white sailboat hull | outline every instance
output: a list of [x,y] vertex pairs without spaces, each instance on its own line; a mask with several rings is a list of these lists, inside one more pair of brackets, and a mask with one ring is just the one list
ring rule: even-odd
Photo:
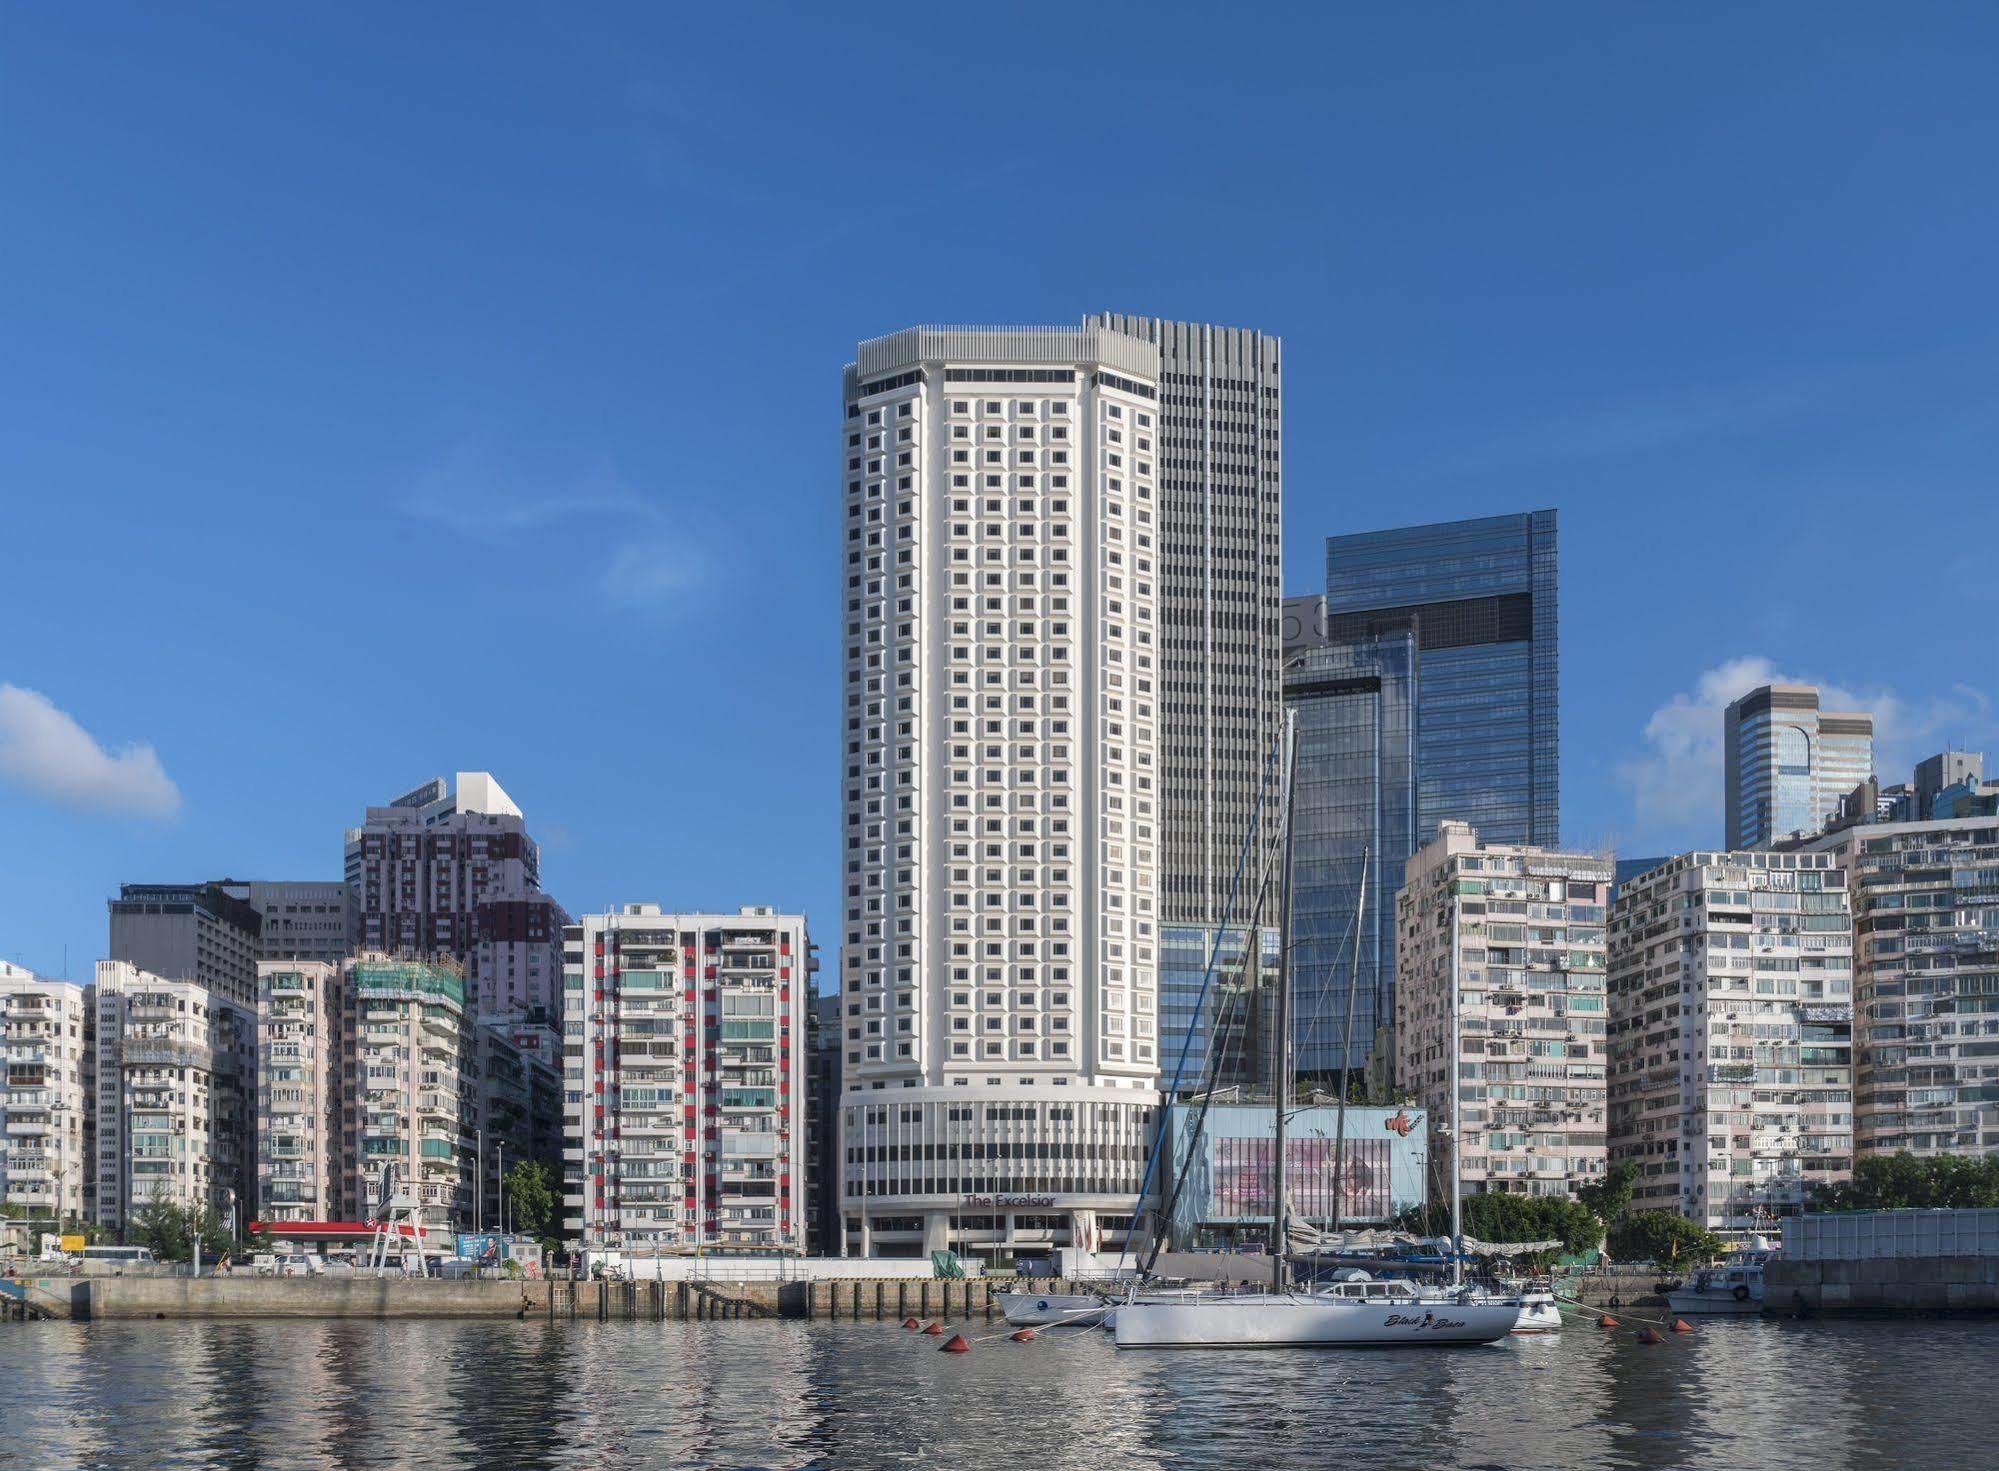
[[999,1293],[997,1297],[1006,1322],[1016,1327],[1096,1326],[1103,1322],[1106,1306],[1102,1297],[1092,1294],[1053,1294]]
[[1133,1303],[1119,1306],[1113,1334],[1118,1348],[1386,1347],[1492,1343],[1509,1336],[1519,1316],[1518,1304],[1436,1302],[1382,1303],[1343,1301],[1321,1295],[1296,1293],[1251,1295],[1167,1304]]

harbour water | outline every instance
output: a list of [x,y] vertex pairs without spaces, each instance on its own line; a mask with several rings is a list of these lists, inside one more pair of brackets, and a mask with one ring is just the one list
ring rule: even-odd
[[1916,1470],[1993,1464],[1991,1383],[1999,1379],[1999,1320],[1926,1319],[1886,1321],[1715,1321],[1654,1347],[1590,1326],[1492,1347],[1426,1351],[1118,1354],[1100,1332],[1057,1333],[1017,1346],[981,1322],[971,1355],[940,1354],[937,1342],[883,1324],[417,1321],[46,1323],[0,1329],[0,1468],[198,1468],[374,1471],[378,1468],[883,1468],[1329,1468],[1809,1468],[1814,1471]]

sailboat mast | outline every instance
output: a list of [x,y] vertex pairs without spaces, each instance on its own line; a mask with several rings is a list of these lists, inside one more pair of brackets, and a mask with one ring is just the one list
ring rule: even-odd
[[1340,1079],[1333,1172],[1333,1195],[1331,1229],[1335,1234],[1342,1229],[1346,1123],[1354,1008],[1360,944],[1360,925],[1365,909],[1371,848],[1364,848],[1363,865],[1353,924],[1353,944],[1350,957]]
[[1279,1061],[1274,1123],[1274,1176],[1272,1242],[1272,1290],[1282,1291],[1285,1283],[1287,1240],[1287,1114],[1291,1098],[1294,1062],[1290,1016],[1293,959],[1292,924],[1296,750],[1296,710],[1286,710],[1284,732],[1285,771],[1283,787],[1282,820],[1283,861],[1280,900],[1280,949],[1279,982],[1275,1022]]
[[1447,1082],[1450,1098],[1449,1121],[1451,1157],[1450,1162],[1450,1220],[1452,1255],[1452,1281],[1454,1286],[1462,1285],[1463,1269],[1460,1114],[1461,991],[1460,976],[1459,904],[1454,879],[1449,897],[1451,905],[1450,965],[1450,1023],[1447,1052]]

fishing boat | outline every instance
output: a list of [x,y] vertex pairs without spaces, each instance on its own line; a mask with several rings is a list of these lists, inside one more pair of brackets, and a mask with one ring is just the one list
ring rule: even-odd
[[1696,1271],[1687,1281],[1666,1294],[1668,1304],[1675,1314],[1753,1314],[1762,1312],[1764,1293],[1764,1267],[1770,1253],[1757,1251],[1731,1253],[1720,1265]]

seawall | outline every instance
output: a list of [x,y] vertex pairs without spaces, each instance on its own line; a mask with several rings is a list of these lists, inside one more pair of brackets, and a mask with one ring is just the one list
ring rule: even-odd
[[130,1277],[74,1279],[69,1285],[72,1317],[105,1320],[194,1319],[448,1318],[649,1319],[665,1321],[759,1318],[895,1321],[908,1317],[945,1320],[989,1319],[998,1315],[997,1293],[1009,1290],[1055,1292],[1081,1289],[1055,1281],[897,1280],[610,1282],[453,1280],[359,1277],[280,1278],[243,1276],[200,1278]]
[[1766,1264],[1764,1305],[1768,1312],[1878,1312],[1923,1313],[1970,1311],[1999,1311],[1999,1256],[1958,1256],[1806,1261],[1787,1259],[1780,1255]]

